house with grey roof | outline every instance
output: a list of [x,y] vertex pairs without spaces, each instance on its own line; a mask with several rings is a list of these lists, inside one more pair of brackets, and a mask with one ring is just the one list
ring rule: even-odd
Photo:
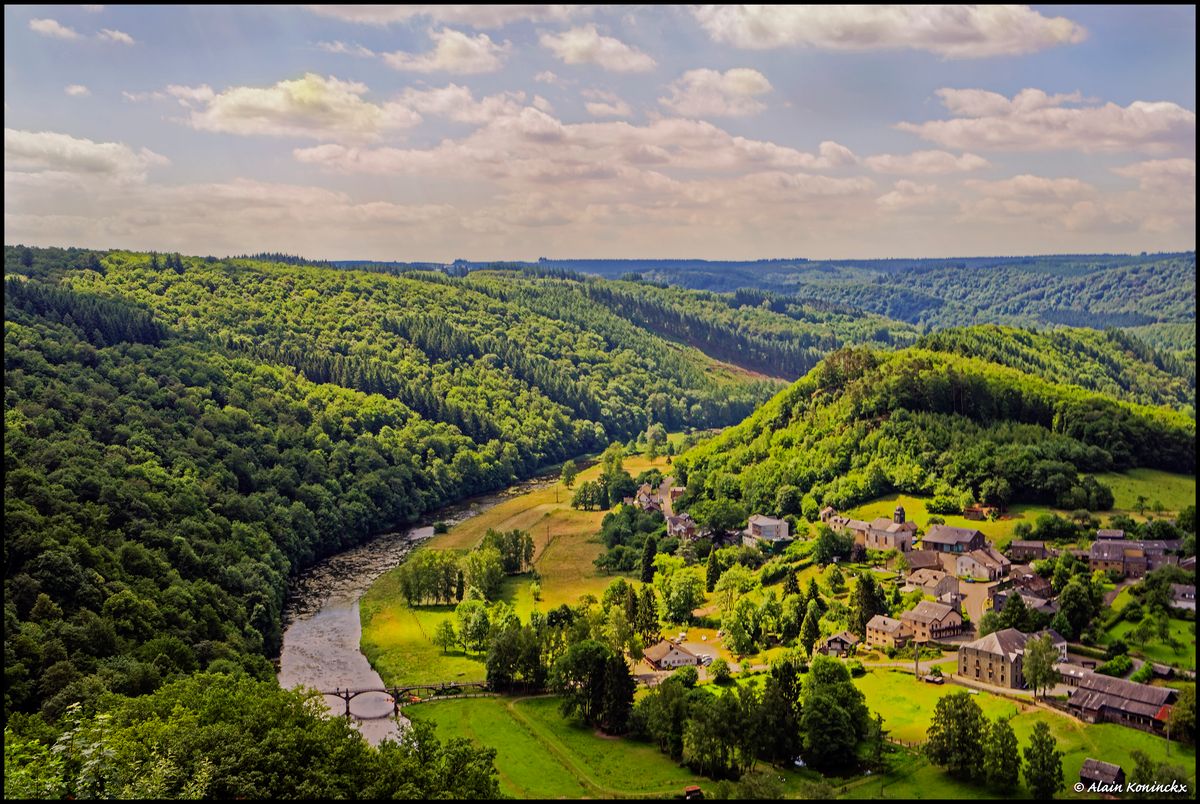
[[986,545],[986,539],[980,530],[954,527],[939,524],[935,524],[929,528],[922,540],[922,549],[930,549],[940,552],[961,554],[981,549]]
[[1024,651],[1029,636],[1011,627],[990,634],[973,642],[960,646],[958,652],[959,666],[958,675],[965,678],[1012,689],[1022,689],[1026,686],[1022,672]]

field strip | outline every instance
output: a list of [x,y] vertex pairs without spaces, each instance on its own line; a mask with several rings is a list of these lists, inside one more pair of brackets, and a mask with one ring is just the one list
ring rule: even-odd
[[549,695],[526,696],[506,701],[506,705],[516,718],[565,765],[578,775],[578,779],[586,786],[592,789],[599,795],[606,797],[657,797],[674,795],[684,786],[693,782],[684,780],[668,789],[658,790],[644,790],[632,791],[609,788],[594,779],[588,772],[575,761],[570,750],[551,735],[545,734],[525,715],[517,709],[516,704],[528,699],[554,697]]

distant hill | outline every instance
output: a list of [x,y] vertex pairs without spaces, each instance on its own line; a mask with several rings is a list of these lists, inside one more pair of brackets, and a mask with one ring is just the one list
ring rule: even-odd
[[1075,385],[1125,400],[1150,405],[1168,405],[1187,412],[1194,411],[1196,384],[1194,367],[1173,355],[1157,351],[1139,339],[1121,330],[1098,331],[1078,328],[1063,328],[1040,332],[993,325],[941,330],[924,336],[915,344],[922,348],[974,357],[1013,368],[1058,383]]

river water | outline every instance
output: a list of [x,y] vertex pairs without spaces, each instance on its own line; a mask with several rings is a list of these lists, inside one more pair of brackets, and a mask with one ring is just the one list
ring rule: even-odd
[[[478,515],[503,501],[555,483],[558,475],[543,475],[497,492],[468,499],[429,513],[419,525],[408,530],[382,534],[362,545],[323,560],[293,579],[285,607],[283,645],[278,664],[278,681],[283,688],[306,687],[322,691],[384,687],[382,680],[360,651],[361,627],[358,602],[370,585],[384,573],[399,564],[416,544],[433,536],[433,522],[440,521],[453,525]],[[352,722],[369,741],[376,744],[389,737],[397,737],[407,719],[391,719],[392,703],[384,693],[365,693],[351,701]],[[346,710],[343,699],[327,695],[323,698],[333,713],[340,715]]]

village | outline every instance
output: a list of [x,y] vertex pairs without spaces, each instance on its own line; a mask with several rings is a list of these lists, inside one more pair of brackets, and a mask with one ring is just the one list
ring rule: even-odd
[[[1009,612],[1029,613],[1024,619],[1053,624],[1062,610],[1059,591],[1045,573],[1064,554],[1095,578],[1103,577],[1111,584],[1097,618],[1111,606],[1116,596],[1166,566],[1194,574],[1195,556],[1181,557],[1182,539],[1131,539],[1119,528],[1096,528],[1087,547],[1056,547],[1042,540],[1013,539],[1002,552],[978,528],[946,526],[937,518],[923,531],[898,503],[891,516],[862,521],[825,506],[815,523],[852,542],[853,563],[914,605],[898,612],[873,614],[860,635],[842,628],[831,634],[825,624],[811,651],[854,662],[874,654],[911,656],[914,679],[933,684],[949,683],[1054,708],[1087,723],[1113,723],[1169,738],[1168,721],[1180,691],[1154,682],[1176,678],[1194,681],[1194,640],[1189,668],[1115,654],[1135,678],[1123,678],[1094,646],[1069,640],[1049,625],[1035,630],[995,626]],[[650,685],[684,666],[697,666],[703,676],[719,655],[723,632],[691,641],[686,632],[646,647],[639,678]],[[673,505],[686,491],[667,477],[657,489],[645,483],[624,504],[664,515],[668,535],[684,542],[708,537],[716,550],[723,536],[701,528],[688,513],[674,513]],[[724,540],[760,550],[766,557],[785,557],[797,542],[788,520],[757,513],[749,516],[745,529]],[[1127,769],[1102,757],[1087,757],[1080,771],[1081,784],[1123,784]],[[1195,619],[1195,584],[1170,583],[1167,604],[1173,616]],[[965,520],[995,520],[1000,512],[981,505],[963,509]],[[1026,662],[1040,662],[1047,668],[1026,674]],[[941,658],[937,664],[921,663],[922,652]],[[1032,659],[1035,642],[1049,659]]]

